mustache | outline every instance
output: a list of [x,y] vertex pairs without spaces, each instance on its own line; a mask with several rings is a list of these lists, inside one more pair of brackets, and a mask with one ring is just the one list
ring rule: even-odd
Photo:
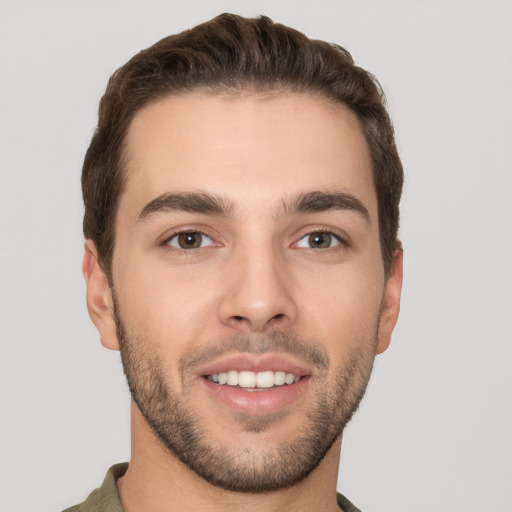
[[180,359],[180,374],[184,373],[224,355],[234,352],[253,354],[258,355],[270,352],[276,353],[291,354],[311,363],[322,371],[327,371],[330,367],[330,361],[323,347],[317,343],[293,333],[282,331],[271,331],[264,334],[233,334],[223,338],[214,344],[202,347],[196,347],[188,352],[185,356]]

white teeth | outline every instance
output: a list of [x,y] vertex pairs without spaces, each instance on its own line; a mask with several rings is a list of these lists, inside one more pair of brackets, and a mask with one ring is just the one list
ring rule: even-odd
[[239,373],[238,384],[241,387],[248,388],[252,388],[256,387],[256,375],[254,372],[246,371],[240,371]]
[[239,373],[236,371],[232,370],[227,372],[227,384],[231,386],[237,386],[239,382]]
[[285,383],[286,373],[283,371],[278,371],[276,372],[275,373],[275,385],[284,385]]
[[274,372],[272,371],[263,371],[265,372],[260,372],[258,373],[256,379],[258,389],[259,388],[269,388],[274,386],[275,380]]
[[281,386],[285,384],[290,385],[299,381],[300,377],[293,374],[282,371],[264,371],[256,373],[249,371],[239,371],[232,370],[207,376],[207,379],[214,382],[222,385],[239,386],[248,390],[254,390],[255,388],[266,389],[276,386]]
[[289,373],[287,373],[285,379],[285,383],[289,385],[293,383],[294,381],[295,376],[293,374]]

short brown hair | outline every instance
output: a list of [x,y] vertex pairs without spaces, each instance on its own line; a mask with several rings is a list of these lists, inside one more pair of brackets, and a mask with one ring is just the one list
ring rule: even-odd
[[124,183],[122,156],[126,132],[135,114],[149,103],[170,95],[190,92],[201,89],[213,92],[258,91],[279,91],[318,94],[347,106],[357,115],[366,137],[372,161],[374,182],[378,201],[380,243],[385,274],[389,275],[395,251],[398,247],[399,205],[403,181],[403,171],[394,140],[394,131],[385,106],[385,97],[377,80],[365,70],[355,65],[350,53],[340,46],[308,38],[300,32],[264,17],[251,19],[231,14],[223,14],[189,30],[165,38],[136,55],[112,75],[100,103],[98,125],[86,154],[82,174],[82,187],[85,209],[83,228],[85,237],[94,241],[99,253],[100,262],[108,277],[112,277],[111,268],[115,239],[115,220],[119,199]]

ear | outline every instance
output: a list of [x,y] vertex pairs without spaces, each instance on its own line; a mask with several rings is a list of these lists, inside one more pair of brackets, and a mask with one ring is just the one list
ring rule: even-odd
[[378,335],[377,354],[384,352],[389,346],[391,340],[391,336],[397,322],[400,308],[400,304],[403,276],[403,251],[401,247],[395,251],[393,264],[386,284],[381,309]]
[[92,240],[86,240],[84,247],[84,253],[82,269],[86,284],[86,298],[89,315],[99,332],[101,341],[104,346],[112,350],[119,350],[119,345],[114,318],[112,294],[107,277],[100,264],[96,247]]

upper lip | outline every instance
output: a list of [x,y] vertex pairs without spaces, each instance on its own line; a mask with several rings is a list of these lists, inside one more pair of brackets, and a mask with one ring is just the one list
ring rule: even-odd
[[232,370],[239,371],[251,371],[256,373],[264,371],[282,371],[302,377],[311,374],[311,370],[304,365],[296,362],[290,357],[279,354],[268,353],[261,355],[246,353],[237,353],[217,359],[198,368],[197,373],[200,376],[212,375]]

